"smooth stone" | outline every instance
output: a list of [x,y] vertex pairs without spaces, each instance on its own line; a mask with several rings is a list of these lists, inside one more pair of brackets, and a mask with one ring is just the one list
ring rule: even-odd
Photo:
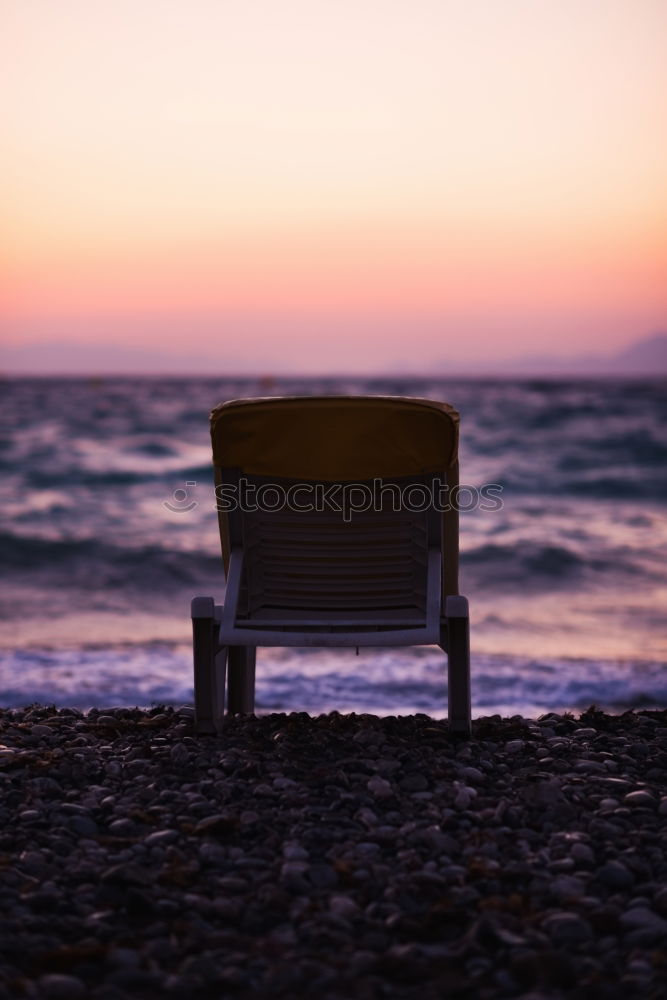
[[310,887],[309,883],[305,880],[305,875],[308,869],[308,864],[304,861],[287,861],[282,864],[280,871],[280,879],[285,888],[292,892],[301,893],[305,893],[309,891]]
[[115,836],[132,836],[136,831],[136,827],[135,822],[127,818],[120,818],[113,821],[109,824],[109,831]]
[[271,798],[275,796],[275,789],[269,785],[265,783],[260,783],[254,787],[253,792],[255,796],[266,798]]
[[556,945],[566,947],[587,942],[593,937],[593,932],[589,922],[576,914],[567,912],[559,912],[549,916],[543,921],[542,925]]
[[175,743],[170,750],[170,759],[177,765],[183,765],[190,761],[190,753],[185,744],[181,743]]
[[430,848],[431,850],[446,854],[458,853],[460,846],[457,840],[451,836],[443,832],[438,825],[432,825],[423,830],[416,832],[414,839]]
[[355,818],[369,827],[373,827],[379,824],[379,819],[377,814],[367,807],[362,807],[357,813]]
[[36,724],[31,727],[31,735],[41,738],[49,737],[54,735],[54,731],[51,727],[44,725],[40,724]]
[[355,918],[360,915],[360,908],[349,896],[341,895],[333,895],[329,902],[329,910],[332,915],[346,920]]
[[595,861],[595,852],[586,844],[578,842],[572,845],[570,852],[570,855],[577,865],[588,867],[594,865]]
[[655,893],[653,899],[653,904],[661,915],[667,917],[667,885],[658,889]]
[[75,815],[68,818],[67,823],[68,828],[74,833],[81,837],[94,837],[99,833],[99,829],[97,823],[89,817],[85,816]]
[[231,814],[223,813],[218,813],[204,817],[198,822],[193,833],[197,835],[203,835],[228,831],[234,828],[236,824],[235,818]]
[[145,837],[143,842],[146,847],[165,846],[174,842],[178,839],[179,835],[177,831],[172,829],[165,829],[155,831]]
[[394,794],[390,782],[376,775],[369,779],[366,786],[369,792],[377,798],[379,799],[388,798]]
[[152,883],[153,878],[150,872],[135,864],[122,862],[113,866],[103,872],[101,878],[101,883],[116,883],[128,885],[136,884],[145,885]]
[[337,885],[339,880],[336,870],[329,864],[324,863],[310,865],[307,870],[307,874],[310,881],[316,888],[331,888]]
[[310,856],[308,851],[304,849],[301,845],[295,842],[286,842],[283,846],[283,856],[286,860],[297,861],[307,861]]
[[477,795],[476,790],[465,785],[460,787],[459,787],[453,801],[454,806],[458,809],[467,809]]
[[577,876],[563,875],[559,875],[553,880],[549,886],[551,893],[559,899],[575,898],[583,895],[585,890],[584,884]]
[[617,861],[612,860],[606,863],[599,868],[596,874],[597,879],[610,888],[620,890],[631,888],[634,884],[635,880],[634,876],[624,865]]
[[642,906],[635,906],[620,914],[619,921],[621,926],[627,929],[641,929],[648,928],[653,929],[667,935],[667,921],[651,910]]
[[476,767],[471,766],[467,766],[460,769],[457,774],[466,781],[470,781],[474,783],[480,783],[485,781],[486,775]]
[[70,975],[52,973],[39,977],[38,984],[43,996],[49,1000],[76,1000],[85,996],[87,992],[85,984],[80,978]]
[[652,809],[656,807],[656,801],[654,796],[646,790],[643,789],[628,793],[624,796],[623,801],[626,805],[637,807],[647,807]]
[[221,868],[227,863],[227,853],[223,846],[210,842],[205,842],[199,847],[198,855],[202,863],[207,866]]
[[425,775],[419,773],[416,773],[408,775],[399,781],[399,786],[403,792],[422,792],[427,790],[429,785],[428,780]]
[[106,958],[107,963],[112,966],[118,968],[137,968],[141,962],[141,955],[137,950],[125,947],[114,947],[108,952]]
[[224,876],[217,879],[216,885],[225,892],[231,893],[233,894],[247,892],[249,885],[245,879],[234,876]]

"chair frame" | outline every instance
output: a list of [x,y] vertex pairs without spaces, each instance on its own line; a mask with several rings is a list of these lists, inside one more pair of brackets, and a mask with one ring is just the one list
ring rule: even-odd
[[[469,613],[467,598],[458,593],[458,510],[452,505],[442,513],[432,508],[423,514],[428,548],[423,565],[426,585],[423,620],[395,625],[395,615],[390,608],[346,618],[300,607],[300,621],[259,618],[243,613],[240,606],[246,559],[244,517],[242,511],[222,512],[218,506],[223,557],[227,555],[225,599],[222,605],[216,605],[212,596],[194,597],[191,606],[193,645],[196,731],[201,734],[220,733],[226,715],[254,713],[256,651],[258,646],[336,647],[438,645],[448,657],[448,718],[451,732],[468,738],[471,732]],[[240,470],[215,466],[215,485],[238,485]],[[450,497],[458,482],[458,461],[444,471]],[[425,477],[411,477],[422,483]]]
[[[434,547],[429,549],[427,622],[421,627],[372,632],[355,631],[350,625],[344,633],[332,634],[320,631],[254,629],[237,625],[237,607],[243,563],[243,548],[233,547],[231,551],[224,605],[216,605],[212,596],[194,597],[191,606],[193,641],[196,728],[199,733],[219,733],[223,723],[227,686],[226,709],[229,714],[254,713],[256,649],[258,645],[287,646],[335,646],[339,647],[437,645],[448,655],[448,717],[452,733],[470,736],[471,727],[469,628],[469,611],[467,598],[458,594],[447,594],[441,604],[441,584],[442,550]],[[325,622],[314,620],[310,624],[316,628]]]

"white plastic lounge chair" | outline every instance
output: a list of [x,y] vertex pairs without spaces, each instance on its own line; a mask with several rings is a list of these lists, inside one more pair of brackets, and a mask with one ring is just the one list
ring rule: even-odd
[[[458,413],[446,404],[402,397],[330,396],[245,399],[220,404],[210,415],[221,544],[227,582],[223,606],[216,605],[212,597],[195,597],[192,602],[196,731],[203,734],[219,731],[223,721],[226,677],[228,713],[254,712],[256,646],[299,646],[336,647],[438,645],[448,654],[448,707],[451,732],[471,733],[468,600],[458,593],[458,510],[447,502],[458,483]],[[439,489],[444,512],[427,500]]]

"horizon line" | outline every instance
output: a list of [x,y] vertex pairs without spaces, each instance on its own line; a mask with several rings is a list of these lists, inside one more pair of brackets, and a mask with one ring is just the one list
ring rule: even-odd
[[339,380],[344,379],[360,380],[377,379],[417,380],[427,382],[446,378],[487,379],[503,379],[510,378],[524,380],[557,378],[582,379],[598,378],[610,380],[621,379],[667,379],[667,371],[637,370],[629,372],[555,369],[516,370],[466,369],[449,372],[445,371],[427,374],[423,373],[387,372],[292,372],[239,372],[216,375],[197,371],[186,372],[158,371],[143,372],[118,370],[106,371],[97,370],[85,371],[35,371],[37,372],[0,370],[0,380],[21,379],[70,379],[103,380],[107,378],[130,378],[141,379],[164,378],[180,379],[195,378],[208,380],[220,378],[226,380],[278,381],[288,379],[306,380],[323,379]]

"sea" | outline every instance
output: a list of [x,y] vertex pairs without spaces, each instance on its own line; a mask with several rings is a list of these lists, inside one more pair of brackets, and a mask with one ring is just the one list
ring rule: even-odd
[[[215,404],[232,398],[291,394],[381,394],[413,396],[450,402],[461,414],[461,481],[474,493],[489,485],[500,488],[497,509],[474,507],[461,513],[461,589],[470,601],[473,717],[494,715],[536,717],[548,712],[579,712],[593,705],[610,712],[667,706],[667,381],[660,379],[611,380],[403,378],[16,378],[0,382],[0,566],[0,706],[17,707],[37,702],[61,707],[183,705],[193,700],[190,600],[197,593],[223,599],[224,585],[213,488],[208,416]],[[266,648],[258,651],[256,712],[329,711],[446,717],[447,677],[445,655],[435,647],[347,650]]]

